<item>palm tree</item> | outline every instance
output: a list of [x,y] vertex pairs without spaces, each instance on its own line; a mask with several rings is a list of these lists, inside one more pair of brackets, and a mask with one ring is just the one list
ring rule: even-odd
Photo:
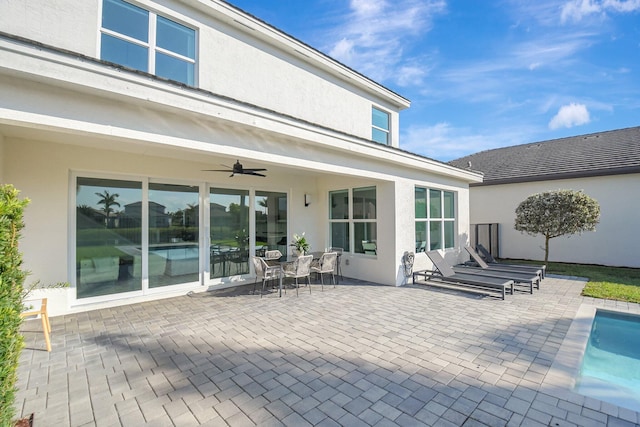
[[115,200],[120,195],[117,193],[110,194],[108,190],[104,190],[104,193],[94,193],[101,199],[96,203],[99,205],[104,205],[103,209],[106,217],[105,222],[108,229],[110,217],[111,212],[113,212],[112,206],[116,206],[121,207],[120,203]]

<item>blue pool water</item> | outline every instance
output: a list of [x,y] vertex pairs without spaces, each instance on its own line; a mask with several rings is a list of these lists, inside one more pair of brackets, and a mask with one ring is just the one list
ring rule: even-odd
[[576,392],[640,412],[640,316],[607,311],[597,310],[583,360],[580,375],[576,384]]

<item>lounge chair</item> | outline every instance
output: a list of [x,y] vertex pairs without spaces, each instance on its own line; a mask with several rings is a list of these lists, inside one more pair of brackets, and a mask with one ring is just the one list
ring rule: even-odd
[[435,270],[427,270],[417,271],[413,273],[413,283],[419,283],[422,276],[426,282],[433,285],[441,284],[448,286],[459,287],[468,290],[490,292],[499,292],[503,300],[505,299],[506,289],[509,288],[512,295],[514,290],[514,281],[508,279],[485,276],[475,274],[457,273],[452,268],[437,251],[428,251],[426,253],[433,263]]
[[473,265],[494,271],[511,272],[519,272],[534,273],[538,275],[541,281],[544,278],[546,266],[526,265],[517,265],[494,263],[488,264],[483,259],[474,249],[469,246],[465,246],[465,249],[469,254],[472,260],[469,264]]
[[474,274],[491,277],[497,277],[499,278],[513,280],[515,285],[519,285],[526,286],[528,292],[532,294],[534,286],[539,290],[541,277],[533,272],[515,272],[497,271],[490,268],[483,268],[479,266],[474,266],[466,264],[462,264],[453,266],[455,273]]
[[497,265],[505,267],[514,268],[519,268],[528,270],[533,268],[542,270],[541,278],[544,279],[546,272],[546,265],[542,264],[541,265],[529,264],[511,264],[499,263],[483,245],[478,244],[476,248],[480,255],[488,265]]

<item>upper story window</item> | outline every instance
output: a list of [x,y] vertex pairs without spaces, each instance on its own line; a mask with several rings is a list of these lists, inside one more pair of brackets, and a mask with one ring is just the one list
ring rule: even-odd
[[372,110],[372,140],[382,144],[389,145],[390,141],[390,114],[377,108],[373,107]]
[[195,30],[187,27],[164,17],[121,0],[103,0],[101,36],[101,59],[177,81],[190,85],[194,85],[195,73]]

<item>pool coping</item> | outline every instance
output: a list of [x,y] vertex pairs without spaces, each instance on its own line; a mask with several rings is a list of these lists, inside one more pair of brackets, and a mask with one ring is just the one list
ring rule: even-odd
[[575,316],[556,356],[549,370],[542,383],[542,388],[548,393],[580,405],[590,407],[601,406],[600,410],[607,412],[624,412],[635,413],[640,420],[640,412],[589,396],[578,393],[575,389],[576,381],[579,376],[584,354],[586,349],[596,311],[598,310],[624,314],[639,314],[638,304],[629,304],[635,307],[624,308],[619,306],[611,307],[582,303],[578,309]]

